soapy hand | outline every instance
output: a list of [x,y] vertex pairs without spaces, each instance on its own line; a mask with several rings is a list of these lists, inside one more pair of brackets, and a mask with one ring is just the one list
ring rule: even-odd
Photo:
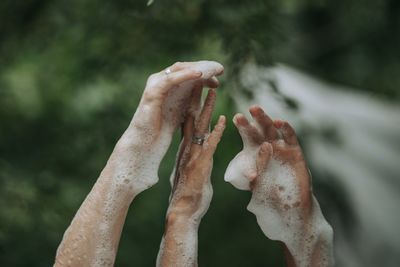
[[[156,183],[158,179],[157,174],[159,165],[170,144],[174,130],[178,127],[187,111],[187,104],[195,87],[197,92],[205,85],[212,87],[218,87],[218,81],[215,77],[223,72],[223,67],[219,63],[210,61],[201,61],[186,63],[177,63],[170,67],[168,72],[164,71],[151,75],[147,82],[145,90],[139,106],[128,128],[118,142],[111,156],[92,189],[82,204],[64,235],[57,252],[55,266],[113,266],[117,252],[120,238],[128,209],[136,195]],[[208,143],[211,149],[213,142],[211,136]],[[200,161],[206,168],[207,162]],[[208,155],[205,151],[202,155]]]
[[225,180],[230,182],[239,189],[252,191],[252,197],[247,209],[256,215],[257,221],[265,235],[271,239],[282,241],[286,247],[287,260],[290,266],[333,266],[332,245],[332,229],[323,216],[317,201],[312,194],[311,179],[302,151],[293,128],[287,122],[279,120],[272,121],[259,106],[253,106],[249,110],[255,122],[250,123],[243,114],[237,114],[234,118],[234,122],[243,140],[243,150],[231,161],[225,174]]
[[312,202],[312,188],[308,169],[300,146],[297,140],[295,132],[288,122],[280,120],[273,121],[259,106],[253,106],[249,110],[255,122],[251,123],[241,114],[237,114],[234,118],[234,122],[243,140],[245,148],[242,153],[246,153],[246,150],[253,150],[255,161],[252,166],[244,171],[244,175],[248,180],[249,188],[253,191],[258,189],[264,175],[269,171],[268,166],[273,167],[276,165],[281,171],[285,170],[290,172],[294,179],[293,184],[296,188],[289,194],[284,192],[291,189],[284,185],[285,181],[280,181],[273,177],[274,183],[268,186],[268,198],[275,204],[278,211],[283,212],[292,207],[297,207],[301,208],[305,216],[310,213]]
[[179,62],[160,72],[151,75],[148,79],[142,98],[131,123],[137,132],[145,134],[146,138],[141,139],[137,142],[143,145],[147,148],[157,142],[161,135],[165,130],[170,136],[174,131],[183,121],[183,117],[188,107],[188,103],[193,87],[195,83],[201,81],[203,85],[213,88],[218,87],[219,83],[215,76],[222,74],[223,70],[223,66],[216,62],[210,61],[199,61],[197,62]]
[[[200,115],[198,113],[199,102],[201,97],[201,87],[196,87],[193,91],[190,109],[187,114],[183,129],[184,136],[178,154],[176,168],[173,176],[171,177],[172,191],[168,214],[174,216],[182,216],[198,223],[207,210],[210,204],[212,196],[212,188],[210,178],[213,160],[213,155],[224,131],[226,118],[221,115],[213,131],[209,134],[209,126],[216,99],[216,93],[214,89],[210,89]],[[192,136],[201,137],[205,137],[204,144],[197,144],[192,142]]]
[[168,266],[184,267],[189,266],[197,266],[198,229],[202,218],[208,209],[213,194],[210,178],[213,161],[213,155],[223,133],[225,126],[225,117],[221,115],[213,131],[209,134],[209,126],[216,98],[216,93],[214,89],[210,89],[200,114],[200,104],[202,88],[201,84],[197,84],[193,90],[189,108],[183,126],[183,137],[177,157],[175,170],[171,177],[171,183],[172,189],[169,207],[167,213],[165,233],[162,240],[157,260],[157,266],[161,267]]
[[167,150],[171,142],[173,134],[177,128],[182,122],[189,106],[190,97],[195,86],[199,86],[218,87],[219,83],[215,76],[222,74],[224,69],[222,65],[213,61],[200,61],[194,62],[176,63],[167,69],[151,75],[148,79],[142,98],[129,127],[118,142],[113,155],[119,155],[110,158],[119,165],[117,177],[136,193],[140,192],[155,184],[158,180],[157,172],[161,161]]

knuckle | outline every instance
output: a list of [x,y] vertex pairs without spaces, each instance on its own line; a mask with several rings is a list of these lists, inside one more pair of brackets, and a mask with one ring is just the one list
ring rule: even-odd
[[164,75],[164,77],[160,79],[160,85],[165,86],[171,85],[173,81],[173,78],[171,77],[172,75],[170,74],[168,75]]
[[153,74],[151,74],[148,78],[146,83],[146,87],[151,87],[155,86],[158,82],[159,80],[159,76],[155,73]]
[[182,67],[182,62],[178,62],[180,61],[176,62],[172,65],[172,67],[177,68]]
[[157,75],[158,74],[154,73],[149,76],[147,81],[151,81],[155,79],[156,79]]
[[157,99],[158,95],[153,92],[149,90],[150,91],[144,91],[143,95],[143,99],[147,102],[152,102]]

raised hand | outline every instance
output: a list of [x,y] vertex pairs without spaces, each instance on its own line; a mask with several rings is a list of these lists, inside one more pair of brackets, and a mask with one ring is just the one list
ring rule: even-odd
[[165,234],[162,241],[158,257],[157,266],[197,266],[197,235],[198,229],[201,219],[206,212],[210,204],[212,196],[212,188],[210,178],[213,160],[213,155],[223,133],[225,126],[225,117],[221,115],[213,131],[209,134],[209,126],[211,117],[215,102],[216,94],[212,88],[209,92],[200,115],[198,110],[201,93],[201,87],[196,87],[193,91],[190,110],[187,114],[183,128],[184,135],[177,158],[176,168],[171,178],[172,189],[170,203],[167,214]]
[[274,240],[280,240],[286,245],[288,263],[292,266],[329,266],[333,265],[332,248],[332,229],[323,217],[317,201],[312,195],[311,178],[304,157],[293,128],[287,122],[279,120],[272,121],[259,106],[254,106],[249,109],[254,121],[250,123],[242,114],[237,114],[234,118],[234,122],[243,140],[244,148],[231,162],[225,174],[225,180],[230,182],[239,189],[252,191],[252,198],[248,206],[248,210],[256,215],[257,221],[265,235]]
[[[122,172],[118,175],[123,180],[128,182],[136,193],[140,192],[156,183],[158,180],[157,172],[159,165],[169,146],[174,132],[182,122],[189,106],[190,99],[194,85],[201,86],[206,85],[213,88],[218,87],[219,83],[215,76],[222,74],[224,69],[222,65],[216,62],[210,61],[192,62],[176,63],[167,69],[151,75],[148,80],[141,100],[130,125],[117,144],[116,149],[120,150],[124,156],[118,158],[121,171],[127,170],[127,173]],[[125,162],[125,167],[121,168],[124,164],[124,159],[130,159]],[[136,172],[131,172],[133,168]]]
[[138,108],[128,128],[118,142],[113,152],[91,191],[82,204],[64,235],[63,239],[57,251],[55,266],[113,266],[121,233],[129,206],[136,195],[153,185],[158,181],[157,171],[160,163],[170,144],[174,130],[182,122],[187,110],[193,88],[200,88],[204,85],[211,87],[218,87],[218,81],[215,77],[223,72],[223,66],[216,62],[204,61],[199,62],[177,63],[164,71],[151,75],[148,81]]

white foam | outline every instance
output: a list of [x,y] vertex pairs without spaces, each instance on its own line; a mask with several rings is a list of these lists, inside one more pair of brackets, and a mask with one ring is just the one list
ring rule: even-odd
[[[134,156],[136,163],[133,170],[127,171],[133,174],[129,176],[132,180],[137,194],[151,186],[158,181],[158,171],[159,165],[171,142],[172,136],[174,131],[183,121],[185,113],[188,110],[189,98],[192,92],[193,85],[195,81],[189,81],[181,84],[170,89],[162,107],[162,124],[161,133],[156,137],[157,141],[155,144],[150,144],[150,140],[154,140],[153,131],[150,126],[157,122],[150,121],[146,122],[141,121],[143,114],[150,113],[149,107],[141,103],[132,121],[133,124],[140,125],[140,131],[127,139],[141,140],[139,142],[143,144],[148,144],[148,149],[145,153],[147,157],[143,158],[143,151]],[[223,66],[217,62],[211,61],[198,61],[191,68],[202,72],[202,76],[198,79],[207,79],[219,75],[223,72]],[[121,177],[130,179],[126,173],[126,167],[121,165],[126,165],[132,167],[132,164],[126,164],[123,162],[118,164],[118,170],[122,171]],[[127,157],[132,159],[132,156]],[[138,161],[137,159],[143,159]]]
[[[248,210],[256,215],[257,221],[263,232],[269,239],[281,241],[285,243],[294,258],[296,265],[300,267],[313,266],[333,266],[332,241],[332,229],[323,216],[315,197],[313,197],[313,206],[311,220],[305,221],[304,214],[301,205],[298,183],[297,184],[292,167],[272,158],[267,167],[266,173],[258,180],[253,189],[251,201],[248,206]],[[225,180],[232,183],[236,187],[243,190],[249,190],[249,181],[247,178],[255,169],[255,162],[257,148],[247,148],[242,151],[231,161],[225,174]],[[321,256],[317,263],[313,262],[313,253],[316,246],[320,246]]]
[[[118,156],[113,162],[115,175],[112,181],[112,189],[109,191],[103,218],[104,223],[99,231],[101,237],[97,251],[98,258],[104,263],[108,263],[107,258],[115,258],[115,253],[109,245],[105,246],[105,243],[111,244],[111,238],[110,234],[115,221],[118,217],[116,213],[119,206],[124,204],[118,196],[119,192],[123,189],[129,188],[136,195],[158,182],[158,171],[160,163],[170,144],[174,130],[183,121],[184,113],[187,109],[188,101],[193,87],[194,81],[190,81],[170,89],[164,103],[162,110],[162,127],[159,135],[155,137],[152,122],[147,122],[149,125],[139,121],[140,128],[138,132],[131,133],[128,128],[127,133],[129,139],[138,140],[142,146],[144,143],[148,147],[147,151],[138,150],[132,149],[124,150],[124,145]],[[223,72],[223,67],[219,63],[210,61],[202,61],[194,65],[194,69],[202,71],[203,75],[199,79],[208,79]],[[147,106],[141,103],[133,119],[139,120],[150,111]],[[156,143],[150,143],[155,139]]]
[[252,173],[256,172],[256,157],[258,152],[256,149],[246,148],[239,152],[235,157],[229,164],[224,176],[224,180],[231,183],[235,187],[241,190],[245,190],[250,191],[250,181],[248,178]]
[[[198,227],[190,223],[178,231],[169,234],[168,238],[170,243],[174,243],[174,247],[170,250],[166,250],[165,243],[165,235],[163,238],[161,243],[156,265],[157,267],[172,266],[167,264],[169,263],[176,267],[197,266],[198,238]],[[168,258],[167,262],[165,257],[169,257]],[[169,254],[168,256],[165,254]]]
[[[188,101],[194,81],[189,81],[170,89],[162,109],[162,120],[160,132],[156,137],[154,127],[157,123],[149,113],[154,111],[145,103],[141,102],[132,120],[131,124],[119,141],[106,166],[101,175],[101,179],[97,182],[73,220],[71,224],[77,225],[85,233],[90,233],[90,238],[77,247],[75,252],[64,246],[65,239],[70,238],[71,232],[67,230],[61,243],[58,254],[69,261],[74,262],[74,255],[80,255],[93,266],[112,266],[114,262],[117,248],[116,240],[118,240],[115,230],[121,223],[121,207],[128,206],[134,197],[136,195],[155,184],[158,180],[158,171],[160,163],[166,152],[171,142],[173,133],[182,121],[184,113],[187,109]],[[200,61],[193,64],[192,68],[201,71],[203,75],[198,79],[208,79],[224,72],[221,64],[211,61]],[[83,250],[90,253],[81,255]],[[98,213],[102,214],[101,218],[97,219]],[[188,246],[193,245],[193,241],[189,241]],[[94,254],[93,258],[85,258]],[[58,263],[63,260],[56,259]],[[91,247],[94,243],[96,248]]]
[[[165,262],[165,257],[169,257],[169,259],[174,259],[173,266],[181,267],[190,266],[197,266],[198,249],[198,229],[202,218],[208,209],[213,195],[213,191],[210,179],[212,167],[208,169],[203,169],[204,173],[202,175],[208,178],[199,192],[194,193],[193,198],[200,197],[200,199],[194,199],[195,203],[187,203],[197,207],[197,210],[189,217],[185,219],[184,225],[179,230],[173,233],[169,233],[168,240],[169,243],[174,243],[173,252],[167,251],[168,250],[165,246],[165,236],[163,237],[157,259],[157,266],[168,266]],[[187,177],[182,176],[178,182],[178,184],[170,199],[170,203],[167,214],[170,214],[171,208],[176,204],[175,200],[182,199],[180,187],[179,183],[187,179]],[[172,188],[174,185],[174,181],[176,169],[175,167],[170,179]],[[183,153],[181,160],[185,161],[186,154]],[[172,252],[173,256],[169,255],[165,255]]]

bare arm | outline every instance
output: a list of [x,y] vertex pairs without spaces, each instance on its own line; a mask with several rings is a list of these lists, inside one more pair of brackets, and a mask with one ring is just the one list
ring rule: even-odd
[[[157,262],[157,266],[173,266],[178,267],[197,266],[198,230],[202,217],[206,212],[212,199],[212,189],[210,179],[213,154],[225,128],[225,117],[220,117],[217,124],[211,134],[209,134],[209,123],[214,105],[215,99],[215,91],[211,90],[208,95],[199,119],[195,123],[195,114],[189,114],[185,122],[184,129],[184,137],[178,155],[175,174],[172,178],[172,191],[170,203],[167,213],[165,232],[161,244]],[[201,145],[192,143],[192,135],[198,136],[205,135],[207,140]],[[196,93],[193,96],[195,100],[200,94]]]
[[214,66],[214,70],[208,72],[206,77],[203,72],[205,63],[199,62],[173,64],[171,68],[172,72],[167,74],[163,71],[149,76],[141,101],[129,126],[116,145],[106,165],[92,189],[82,204],[64,235],[63,239],[57,251],[55,266],[113,266],[122,229],[129,206],[136,195],[155,184],[158,180],[157,172],[160,163],[170,144],[173,133],[182,120],[187,108],[187,100],[190,96],[195,80],[218,85],[214,77],[224,71],[220,64],[211,62],[210,65]]
[[247,209],[256,215],[258,223],[265,235],[271,239],[282,241],[284,245],[286,258],[288,266],[304,267],[308,266],[319,267],[333,265],[333,232],[331,227],[324,218],[318,203],[312,192],[311,178],[300,146],[293,128],[287,122],[278,120],[272,121],[259,106],[254,106],[249,109],[255,122],[250,122],[241,114],[237,114],[233,120],[238,129],[244,144],[244,148],[231,162],[225,175],[225,179],[241,189],[252,191],[252,197]]

